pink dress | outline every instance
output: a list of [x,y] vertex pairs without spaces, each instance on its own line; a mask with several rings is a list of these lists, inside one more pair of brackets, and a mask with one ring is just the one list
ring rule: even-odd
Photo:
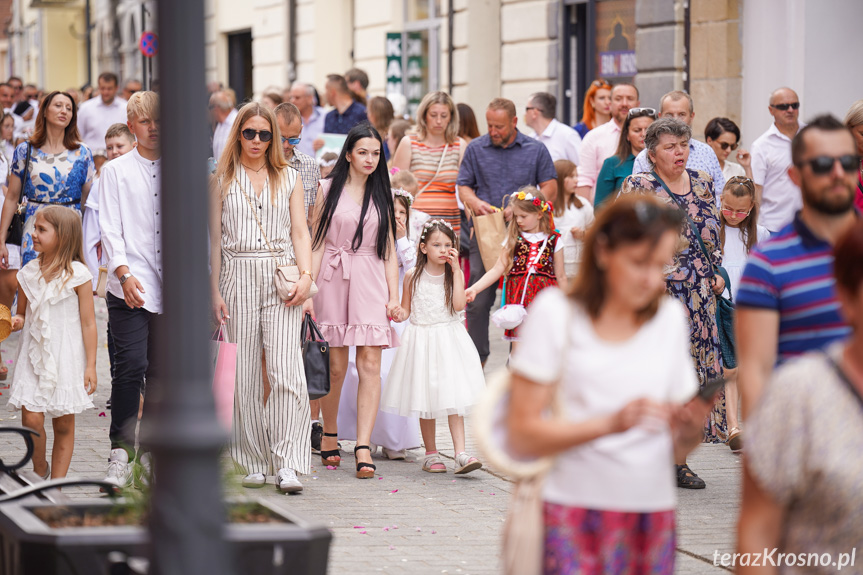
[[[360,220],[361,206],[351,199],[347,193],[342,193],[337,207],[332,217],[325,241],[323,258],[316,283],[319,289],[314,298],[317,323],[324,338],[333,347],[356,346],[398,347],[398,338],[387,317],[386,305],[389,300],[384,261],[376,256],[375,243],[378,230],[379,219],[373,203],[369,203],[363,229],[363,243],[356,251],[352,251],[351,245]],[[327,196],[331,180],[321,180],[322,191]]]

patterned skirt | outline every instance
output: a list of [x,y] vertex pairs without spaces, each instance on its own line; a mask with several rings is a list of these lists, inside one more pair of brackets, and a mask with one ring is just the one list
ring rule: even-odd
[[[690,351],[698,376],[700,385],[704,386],[708,381],[721,377],[723,373],[718,331],[716,320],[716,299],[712,291],[709,278],[701,278],[700,282],[693,286],[681,282],[667,281],[667,293],[684,304],[690,320]],[[713,408],[705,422],[705,443],[724,443],[727,438],[727,425],[725,399],[725,393],[722,389]]]
[[[520,304],[525,285],[527,274],[511,275],[507,276],[504,300],[505,304]],[[530,304],[539,292],[549,286],[557,286],[557,279],[543,275],[535,274],[531,274],[527,290],[524,296],[524,305],[526,309]],[[511,341],[518,341],[517,328],[510,330],[505,330],[504,340]]]
[[669,575],[673,574],[676,542],[674,510],[647,513],[606,511],[564,506],[545,502],[543,510],[545,533],[543,571],[544,575],[643,575]]

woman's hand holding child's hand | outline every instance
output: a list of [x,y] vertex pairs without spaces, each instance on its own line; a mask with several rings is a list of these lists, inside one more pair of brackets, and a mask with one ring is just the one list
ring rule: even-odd
[[475,288],[471,287],[470,287],[465,290],[466,302],[466,303],[470,303],[474,301],[476,297],[477,294]]
[[23,328],[24,320],[24,316],[20,314],[16,314],[11,321],[11,328],[13,332],[19,331]]

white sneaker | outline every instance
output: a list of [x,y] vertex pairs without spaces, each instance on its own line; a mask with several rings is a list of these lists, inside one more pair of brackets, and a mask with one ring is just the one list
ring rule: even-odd
[[393,450],[386,447],[382,447],[382,452],[388,459],[393,460],[406,460],[406,450]]
[[266,476],[262,473],[253,473],[244,477],[242,481],[242,486],[248,488],[259,488],[264,486],[266,482]]
[[125,487],[130,483],[132,467],[129,463],[128,453],[122,448],[115,448],[110,452],[108,469],[105,480],[121,488]]
[[153,477],[152,462],[152,455],[148,452],[141,455],[138,460],[138,464],[131,466],[133,470],[132,474],[134,486],[139,489],[144,489],[149,488]]
[[280,491],[284,493],[296,493],[303,490],[303,486],[298,479],[295,471],[289,468],[283,468],[278,471],[277,478],[277,484]]

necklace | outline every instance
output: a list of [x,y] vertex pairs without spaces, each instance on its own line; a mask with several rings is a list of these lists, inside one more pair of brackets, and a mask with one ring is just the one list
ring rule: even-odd
[[248,166],[241,162],[241,164],[246,169],[254,171],[255,173],[259,173],[267,164],[266,162],[263,163],[261,167],[256,170],[255,169]]

